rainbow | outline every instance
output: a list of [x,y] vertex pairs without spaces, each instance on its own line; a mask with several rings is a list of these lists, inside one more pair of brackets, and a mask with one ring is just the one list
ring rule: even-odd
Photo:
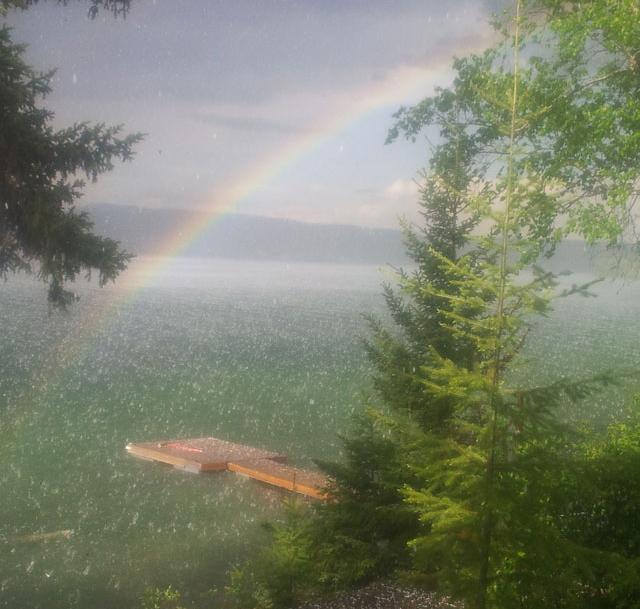
[[[435,83],[445,83],[450,75],[451,56],[444,55],[432,59],[428,66],[402,68],[349,98],[312,127],[216,190],[206,198],[200,212],[192,214],[153,254],[133,263],[130,268],[119,277],[115,285],[102,294],[96,306],[88,307],[74,322],[70,333],[52,348],[46,357],[46,365],[36,372],[31,385],[34,393],[41,395],[54,386],[67,368],[80,359],[93,342],[98,332],[116,316],[121,306],[132,300],[138,291],[153,284],[172,258],[180,255],[220,218],[236,209],[253,194],[259,192],[276,179],[287,169],[348,128],[375,112],[388,107],[394,110],[402,103],[413,103],[432,90]],[[485,33],[464,41],[462,52],[472,52],[486,46],[488,39]],[[21,413],[16,412],[16,418],[24,419],[29,409],[25,408]],[[22,405],[34,400],[35,394],[22,399]]]
[[154,255],[168,258],[180,255],[218,219],[238,208],[242,203],[277,179],[282,173],[342,132],[381,108],[390,107],[395,109],[401,103],[418,99],[433,78],[442,76],[443,68],[437,71],[414,68],[405,68],[367,90],[362,91],[351,101],[334,110],[326,117],[250,168],[228,183],[219,187],[207,197],[201,208],[204,213],[194,214]]

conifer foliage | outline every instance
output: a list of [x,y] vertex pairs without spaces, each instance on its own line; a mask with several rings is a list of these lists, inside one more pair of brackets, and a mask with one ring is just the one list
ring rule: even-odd
[[342,463],[319,463],[332,480],[330,492],[336,501],[318,508],[315,527],[321,531],[318,547],[326,583],[333,589],[350,586],[412,568],[406,544],[420,532],[417,514],[403,498],[402,487],[418,480],[410,462],[411,450],[404,426],[405,421],[412,421],[421,429],[446,429],[450,423],[453,404],[449,396],[434,400],[426,389],[425,362],[433,360],[435,353],[441,353],[463,367],[470,367],[474,359],[474,346],[466,337],[453,335],[444,329],[445,316],[452,310],[451,299],[459,295],[459,287],[449,281],[444,261],[455,264],[469,247],[468,238],[477,221],[476,209],[485,193],[474,191],[475,138],[465,133],[463,117],[453,96],[444,96],[432,104],[428,111],[440,128],[441,143],[433,148],[428,170],[422,174],[420,207],[424,222],[420,229],[405,223],[404,233],[407,250],[415,265],[412,271],[397,270],[397,286],[385,285],[385,298],[396,328],[388,329],[378,319],[370,318],[370,337],[365,346],[375,372],[374,382],[378,396],[343,440],[345,457]]
[[[88,5],[88,16],[92,18],[96,17],[101,9],[105,10],[111,13],[115,16],[125,16],[129,10],[130,6],[130,0],[85,0]],[[38,4],[39,0],[0,0],[0,15],[4,11],[13,8],[25,9],[32,5]],[[69,0],[57,0],[58,4],[67,5]]]
[[[406,222],[403,226],[406,248],[415,268],[410,272],[400,269],[396,275],[397,287],[386,284],[383,289],[386,301],[397,331],[387,330],[377,319],[370,319],[371,338],[366,344],[368,355],[376,370],[375,385],[384,403],[397,412],[404,412],[417,419],[425,426],[442,426],[450,415],[447,403],[425,399],[425,392],[421,377],[421,368],[433,349],[463,366],[470,366],[474,358],[474,346],[462,336],[455,337],[444,329],[445,313],[451,309],[451,300],[458,292],[458,287],[450,282],[443,264],[444,259],[455,263],[468,247],[469,234],[478,221],[478,206],[484,192],[472,193],[476,177],[474,163],[477,152],[476,136],[465,131],[465,118],[454,96],[447,93],[424,104],[423,111],[431,123],[439,127],[442,143],[433,147],[428,169],[420,175],[420,210],[425,223],[417,229]],[[389,143],[398,136],[399,130],[397,126],[387,139]]]
[[[82,176],[94,182],[100,174],[112,169],[114,160],[126,161],[132,158],[133,147],[141,138],[140,133],[120,137],[121,127],[111,127],[101,124],[78,123],[57,131],[52,125],[53,114],[40,104],[49,92],[53,72],[38,74],[24,61],[24,47],[12,42],[9,27],[1,26],[0,33],[0,276],[6,279],[9,274],[19,270],[36,272],[40,278],[49,283],[49,300],[52,305],[64,307],[74,300],[74,294],[64,287],[65,282],[75,279],[80,273],[97,270],[100,285],[112,280],[124,269],[131,256],[120,248],[118,242],[92,234],[92,222],[86,213],[75,210],[75,204],[82,193]],[[3,2],[2,9],[20,4]]]

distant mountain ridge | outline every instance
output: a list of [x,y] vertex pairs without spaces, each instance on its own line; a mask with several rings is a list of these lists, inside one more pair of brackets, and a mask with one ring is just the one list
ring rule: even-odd
[[[331,225],[307,223],[298,221],[237,214],[228,214],[215,219],[200,235],[187,245],[181,255],[189,256],[312,262],[378,264],[399,264],[407,261],[400,231],[391,229],[374,229],[351,225]],[[154,209],[106,204],[97,204],[85,207],[94,221],[96,233],[118,240],[128,250],[138,255],[151,254],[162,251],[162,245],[170,239],[188,222],[207,224],[209,218],[202,212],[191,212],[175,209]]]
[[[408,264],[401,231],[392,229],[375,229],[352,225],[306,223],[298,221],[237,214],[228,214],[218,218],[179,253],[188,256],[259,260],[392,265]],[[207,214],[176,209],[151,209],[101,203],[85,207],[94,221],[97,233],[118,240],[128,250],[138,255],[153,254],[163,251],[163,244],[175,237],[175,233],[188,222],[201,223],[204,227],[209,220]],[[560,244],[554,257],[544,262],[543,266],[555,272],[570,270],[574,272],[592,272],[598,256],[582,242],[568,241]]]

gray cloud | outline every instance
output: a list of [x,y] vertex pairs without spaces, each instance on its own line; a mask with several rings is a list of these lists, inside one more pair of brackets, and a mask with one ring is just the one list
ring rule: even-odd
[[225,129],[242,131],[263,132],[288,135],[289,134],[298,134],[306,131],[305,127],[281,121],[247,115],[241,116],[233,115],[212,111],[201,111],[191,115],[194,120]]
[[[29,43],[28,60],[41,70],[58,66],[53,93],[45,104],[56,111],[59,126],[77,120],[105,121],[148,133],[133,164],[120,167],[88,187],[86,200],[153,206],[205,207],[221,183],[255,173],[266,160],[275,158],[302,134],[321,130],[346,111],[344,125],[339,120],[308,150],[301,150],[282,164],[282,176],[275,174],[242,203],[244,210],[316,220],[347,221],[393,225],[395,204],[378,194],[396,180],[410,179],[425,161],[425,151],[401,142],[391,147],[382,146],[394,109],[367,102],[367,95],[408,67],[426,68],[425,95],[429,93],[429,73],[440,79],[452,54],[462,55],[487,39],[486,4],[479,0],[441,2],[436,0],[133,0],[131,13],[124,22],[104,15],[92,22],[86,19],[86,4],[78,2],[61,7],[51,0],[9,17],[16,41]],[[415,91],[412,98],[397,97],[397,103],[414,103],[420,93]]]
[[[137,0],[127,20],[114,21],[106,16],[97,22],[88,22],[83,6],[58,7],[42,5],[14,18],[19,33],[25,31],[35,55],[60,66],[66,72],[74,68],[77,82],[74,95],[85,98],[111,98],[122,94],[135,98],[156,95],[186,100],[207,99],[215,103],[233,102],[257,103],[295,91],[344,89],[362,83],[399,65],[423,65],[435,50],[458,47],[462,38],[473,33],[478,6],[468,2],[410,1],[324,1],[320,2],[180,0],[157,2]],[[467,31],[459,23],[469,15]],[[76,59],[71,67],[66,60],[70,55]]]

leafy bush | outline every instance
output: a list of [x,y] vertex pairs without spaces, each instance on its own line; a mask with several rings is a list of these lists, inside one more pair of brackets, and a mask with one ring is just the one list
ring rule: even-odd
[[579,607],[587,609],[613,608],[618,609],[640,609],[640,495],[640,417],[636,416],[629,421],[612,425],[604,437],[585,441],[578,449],[572,470],[563,480],[564,508],[557,518],[564,533],[574,543],[583,547],[590,560],[590,569],[583,573],[583,592]]
[[155,588],[148,588],[145,592],[142,599],[142,609],[186,609],[181,603],[181,593],[171,586],[166,587],[165,589]]

